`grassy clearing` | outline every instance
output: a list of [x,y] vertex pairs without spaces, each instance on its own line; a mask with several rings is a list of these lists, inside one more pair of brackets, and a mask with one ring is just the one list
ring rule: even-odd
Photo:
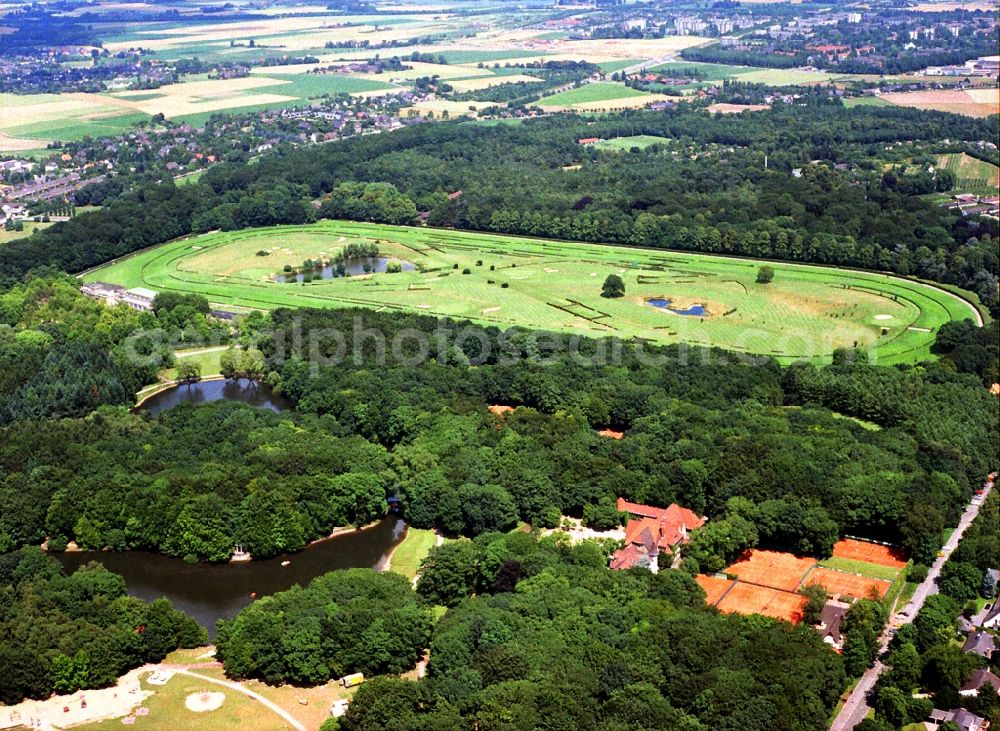
[[695,62],[681,61],[662,64],[649,69],[653,72],[677,74],[694,71],[703,81],[719,81],[759,70],[751,67]]
[[392,553],[390,561],[390,571],[400,574],[411,580],[415,577],[420,568],[421,563],[436,543],[437,537],[433,530],[408,527],[406,535],[402,542],[398,544]]
[[843,101],[843,105],[848,109],[860,106],[882,107],[893,106],[891,103],[879,97],[873,96],[866,96],[864,97],[857,97],[845,99]]
[[7,243],[13,240],[29,236],[36,230],[42,230],[52,225],[51,223],[45,223],[30,221],[25,221],[23,231],[8,231],[0,226],[0,245]]
[[[192,361],[201,366],[201,373],[203,377],[219,374],[221,369],[220,360],[225,348],[214,348],[210,350],[198,349],[191,351],[176,351],[175,356],[178,363]],[[162,380],[174,380],[178,376],[176,367],[160,371],[159,375]]]
[[833,556],[820,562],[819,565],[823,567],[883,580],[893,581],[901,574],[899,569],[861,561]]
[[629,151],[636,147],[643,150],[653,145],[668,142],[667,138],[649,135],[637,135],[631,136],[602,140],[594,145],[599,149],[611,151]]
[[[443,230],[326,221],[315,224],[208,234],[172,242],[109,265],[87,275],[85,280],[204,294],[212,302],[261,309],[288,306],[387,308],[508,327],[514,325],[594,336],[639,337],[662,343],[681,341],[773,356],[784,362],[800,359],[825,363],[836,347],[867,346],[879,364],[906,363],[929,358],[935,331],[942,323],[971,316],[971,305],[950,294],[917,282],[879,274],[793,264],[771,264],[777,274],[770,285],[755,284],[759,262],[713,256]],[[415,271],[320,280],[307,284],[280,284],[272,278],[286,265],[296,266],[306,259],[327,259],[352,241],[377,241],[383,255],[414,263]],[[602,281],[611,273],[623,276],[626,296],[611,300],[600,297]],[[647,304],[649,298],[668,298],[677,309],[702,304],[705,316],[684,316]]]
[[954,173],[957,179],[956,191],[963,193],[971,193],[981,195],[996,195],[1000,181],[1000,168],[987,162],[972,157],[964,153],[940,155],[938,162],[939,166]]
[[598,64],[602,71],[609,74],[617,72],[623,69],[643,62],[643,59],[624,59],[622,60],[603,62]]
[[[142,680],[142,690],[151,690],[155,693],[142,703],[140,707],[148,709],[148,715],[137,717],[132,728],[139,729],[181,731],[269,731],[287,728],[287,724],[279,717],[253,700],[228,688],[189,676],[176,674],[164,686],[152,685]],[[185,707],[185,699],[192,693],[223,693],[225,700],[219,709],[203,713],[192,712]],[[85,731],[119,731],[123,728],[122,719],[112,719],[102,722],[74,727]]]

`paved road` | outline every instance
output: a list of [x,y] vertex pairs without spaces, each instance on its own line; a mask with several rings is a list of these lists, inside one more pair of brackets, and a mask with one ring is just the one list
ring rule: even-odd
[[652,59],[622,69],[621,72],[628,74],[638,73],[648,68],[654,67],[662,64],[672,62],[678,60],[675,52]]
[[[964,532],[974,520],[994,485],[991,480],[984,485],[984,495],[974,497],[965,510],[956,528],[942,549],[938,557],[930,568],[926,579],[918,587],[910,601],[902,611],[891,617],[887,627],[895,629],[904,624],[910,623],[919,612],[927,597],[937,593],[938,589],[936,580],[944,564],[957,546]],[[864,719],[870,710],[867,701],[867,696],[874,686],[879,676],[887,667],[878,660],[861,678],[830,727],[830,731],[849,731]],[[887,628],[880,637],[880,655],[887,649],[891,636]]]

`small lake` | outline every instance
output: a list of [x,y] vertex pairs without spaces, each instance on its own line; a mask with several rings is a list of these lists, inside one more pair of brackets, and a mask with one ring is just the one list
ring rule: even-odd
[[685,316],[703,316],[708,314],[703,305],[699,304],[695,304],[686,309],[679,309],[672,307],[672,300],[661,298],[652,298],[646,300],[647,305],[666,310],[672,313]]
[[[345,259],[343,263],[346,276],[357,276],[372,273],[386,273],[389,262],[396,262],[401,265],[403,271],[415,271],[415,265],[409,262],[388,257],[378,257],[357,257]],[[339,276],[336,263],[313,270],[309,272],[314,279],[318,276],[323,279],[332,279]],[[278,275],[274,278],[277,282],[286,283],[293,279],[298,282],[302,282],[304,278],[304,273],[296,273],[298,274]]]
[[202,381],[189,385],[179,385],[152,396],[139,407],[140,411],[155,415],[183,403],[202,404],[220,400],[238,401],[256,407],[264,408],[277,412],[292,409],[292,405],[289,400],[275,393],[267,385],[245,381],[225,380]]
[[[406,529],[405,521],[390,517],[369,528],[339,535],[308,546],[300,552],[263,561],[216,564],[189,564],[180,559],[143,551],[51,553],[70,572],[90,561],[98,561],[108,569],[124,577],[128,594],[149,601],[165,596],[179,609],[187,613],[208,629],[210,637],[214,639],[216,619],[232,617],[253,601],[252,593],[259,597],[288,589],[294,584],[305,585],[315,577],[336,569],[357,568],[377,568],[383,565],[391,551],[404,537]],[[287,566],[280,565],[284,561],[290,561]]]

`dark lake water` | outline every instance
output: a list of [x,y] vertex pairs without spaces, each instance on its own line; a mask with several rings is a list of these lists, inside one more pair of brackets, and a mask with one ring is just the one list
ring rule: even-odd
[[672,302],[670,299],[657,298],[646,299],[647,304],[658,308],[665,309],[675,314],[687,316],[704,316],[707,312],[702,304],[695,304],[686,309],[678,309],[671,306]]
[[151,415],[155,415],[182,403],[193,403],[198,404],[221,400],[239,401],[252,406],[270,409],[277,412],[292,409],[292,404],[287,399],[274,393],[267,385],[255,384],[245,381],[217,380],[201,382],[189,385],[181,385],[159,393],[145,401],[139,409]]
[[[310,545],[300,552],[263,561],[220,564],[189,564],[179,559],[148,552],[97,552],[53,553],[69,573],[89,561],[98,561],[108,569],[124,576],[128,594],[148,601],[164,596],[171,600],[176,608],[186,612],[209,630],[210,637],[214,637],[216,619],[232,617],[253,601],[252,592],[258,597],[288,589],[294,584],[304,585],[317,576],[336,569],[355,568],[376,568],[382,565],[393,548],[405,535],[405,522],[396,518],[387,518],[376,525],[357,532],[347,533]],[[290,561],[286,567],[281,565],[283,561]]]
[[[381,257],[357,257],[344,260],[345,274],[351,276],[357,276],[370,273],[386,273],[389,262],[396,261],[401,265],[403,271],[411,271],[416,268],[414,264],[406,261],[379,256]],[[336,265],[328,265],[311,272],[314,280],[317,274],[323,279],[331,279],[338,276]],[[293,275],[279,275],[275,277],[275,281],[285,283],[293,279],[298,282],[304,281],[304,274],[298,273]]]

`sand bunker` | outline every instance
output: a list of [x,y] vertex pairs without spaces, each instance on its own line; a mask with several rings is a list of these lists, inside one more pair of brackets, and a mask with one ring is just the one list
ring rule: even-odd
[[496,312],[500,310],[502,308],[499,306],[495,306],[493,307],[488,307],[481,310],[481,314],[486,314]]
[[420,309],[430,309],[431,306],[426,304],[419,304],[415,306]]
[[224,694],[220,692],[202,692],[188,695],[185,701],[185,705],[188,710],[198,713],[212,711],[216,710],[222,706],[225,700]]
[[879,314],[874,316],[875,321],[876,320],[888,320],[893,319],[893,316],[888,314]]
[[557,273],[559,270],[551,268],[546,268],[543,270],[547,273]]

